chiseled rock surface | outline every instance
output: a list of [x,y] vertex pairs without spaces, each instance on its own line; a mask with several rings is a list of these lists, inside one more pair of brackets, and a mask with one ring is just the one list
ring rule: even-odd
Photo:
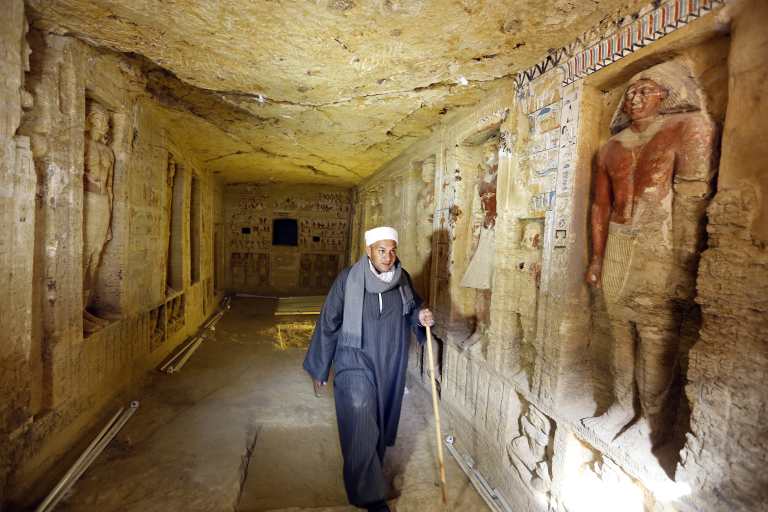
[[492,89],[511,86],[512,75],[540,61],[550,49],[567,44],[602,21],[635,11],[643,2],[636,0],[594,0],[586,3],[561,0],[528,0],[511,5],[504,0],[373,0],[331,0],[268,2],[244,2],[233,0],[211,2],[140,0],[134,2],[101,0],[29,0],[38,28],[76,35],[94,44],[147,57],[146,67],[157,67],[147,87],[173,109],[197,113],[218,129],[199,143],[200,158],[230,181],[263,180],[355,184],[431,130],[443,118],[478,102]]

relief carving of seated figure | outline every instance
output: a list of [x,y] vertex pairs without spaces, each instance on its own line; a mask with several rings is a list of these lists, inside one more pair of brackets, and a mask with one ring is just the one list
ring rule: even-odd
[[[614,439],[631,427],[647,428],[653,446],[661,444],[670,432],[674,419],[669,395],[678,367],[679,336],[683,315],[693,304],[696,270],[704,232],[704,211],[710,195],[710,182],[713,176],[716,132],[712,119],[702,110],[702,97],[688,67],[678,60],[672,60],[645,70],[632,78],[611,123],[612,137],[600,148],[596,161],[591,212],[592,256],[586,278],[589,285],[602,290],[612,343],[613,403],[604,414],[582,420],[585,426],[607,433]],[[640,410],[635,410],[636,397]]]

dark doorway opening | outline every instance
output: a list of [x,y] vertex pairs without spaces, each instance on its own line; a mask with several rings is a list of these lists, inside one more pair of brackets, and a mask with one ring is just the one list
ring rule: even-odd
[[296,219],[273,219],[273,232],[272,245],[293,246],[298,246],[298,224]]

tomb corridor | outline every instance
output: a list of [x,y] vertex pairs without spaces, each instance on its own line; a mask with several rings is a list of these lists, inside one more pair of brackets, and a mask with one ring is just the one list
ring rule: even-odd
[[[332,382],[318,394],[301,365],[322,305],[338,274],[365,255],[364,232],[381,225],[398,230],[397,255],[415,290],[434,314],[432,369],[426,346],[411,340],[399,436],[383,463],[393,511],[581,512],[768,511],[768,30],[766,0],[523,0],[296,0],[256,1],[0,0],[0,216],[0,315],[0,511],[351,511],[344,488]],[[441,503],[437,443],[445,453],[447,504]],[[440,413],[441,439],[436,440],[432,388]]]

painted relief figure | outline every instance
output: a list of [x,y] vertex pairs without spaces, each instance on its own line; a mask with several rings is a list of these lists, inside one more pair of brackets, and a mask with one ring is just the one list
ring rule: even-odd
[[[601,148],[597,156],[591,215],[592,255],[586,279],[591,286],[602,289],[613,346],[612,364],[614,402],[603,415],[582,420],[585,425],[607,433],[613,438],[632,428],[647,436],[656,447],[666,439],[673,421],[669,392],[678,368],[678,338],[683,316],[693,305],[696,268],[703,238],[704,211],[710,194],[710,182],[713,176],[716,130],[709,116],[703,112],[701,95],[688,67],[677,61],[668,61],[633,76],[610,126],[614,134]],[[636,392],[640,410],[634,410]]]
[[85,144],[83,208],[84,212],[83,229],[83,278],[84,332],[91,333],[105,325],[109,322],[94,315],[87,309],[92,305],[93,293],[98,277],[98,270],[104,248],[111,236],[110,228],[113,198],[113,191],[112,187],[115,159],[113,151],[107,144],[108,135],[110,127],[110,118],[106,109],[98,103],[92,101],[88,107],[86,122],[87,135]]
[[517,316],[519,332],[518,337],[520,341],[519,348],[519,364],[524,368],[530,368],[535,358],[534,347],[536,335],[538,295],[541,272],[542,248],[542,238],[543,224],[539,221],[533,220],[525,223],[520,247],[516,253],[516,258],[512,278],[511,300],[512,310]]
[[529,405],[528,411],[520,420],[522,435],[513,439],[507,447],[507,453],[510,461],[516,469],[522,480],[533,490],[539,492],[548,492],[551,482],[548,449],[552,435],[552,425],[548,417],[542,413],[532,405]]
[[490,308],[493,274],[493,264],[495,240],[495,226],[497,213],[496,202],[496,196],[498,161],[498,138],[494,137],[486,142],[483,146],[483,160],[479,170],[482,176],[478,188],[478,197],[480,204],[480,208],[476,210],[478,218],[479,234],[475,250],[462,279],[460,286],[475,289],[477,294],[475,315],[476,319],[475,332],[462,343],[462,348],[467,348],[475,344],[486,335],[490,322]]

